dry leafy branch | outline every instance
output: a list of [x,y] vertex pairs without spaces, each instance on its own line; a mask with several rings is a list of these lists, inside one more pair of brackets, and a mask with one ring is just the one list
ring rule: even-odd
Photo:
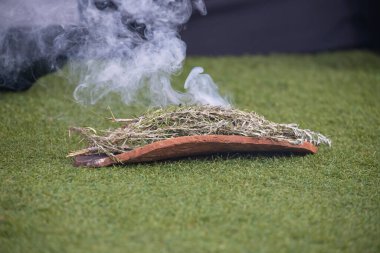
[[331,142],[328,138],[321,134],[307,129],[301,129],[295,124],[280,124],[269,121],[253,112],[247,112],[235,109],[206,106],[188,106],[184,107],[170,107],[162,109],[148,111],[147,113],[139,117],[131,119],[117,119],[113,116],[111,121],[124,123],[123,127],[103,131],[99,135],[93,128],[71,128],[71,131],[80,133],[89,144],[88,148],[71,153],[69,156],[75,156],[79,154],[83,154],[104,153],[110,156],[120,153],[157,141],[180,136],[205,135],[236,135],[263,138],[269,138],[275,140],[287,141],[294,144],[299,144],[307,141],[315,145],[326,144],[330,146]]

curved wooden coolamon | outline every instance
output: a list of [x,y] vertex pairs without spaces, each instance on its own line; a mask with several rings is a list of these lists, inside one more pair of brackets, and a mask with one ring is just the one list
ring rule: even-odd
[[301,154],[313,154],[317,153],[317,147],[307,141],[298,145],[290,143],[286,141],[277,141],[270,139],[229,135],[200,135],[196,136],[190,136],[178,137],[165,140],[159,141],[116,155],[112,159],[104,155],[80,155],[75,158],[75,166],[98,167],[103,167],[115,164],[124,164],[146,162],[156,161],[177,158],[212,154],[219,153],[284,153]]

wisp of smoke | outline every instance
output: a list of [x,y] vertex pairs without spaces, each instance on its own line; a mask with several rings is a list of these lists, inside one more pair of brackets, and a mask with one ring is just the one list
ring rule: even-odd
[[186,93],[182,93],[173,89],[170,80],[172,75],[180,71],[186,55],[186,45],[179,37],[178,31],[179,27],[187,22],[194,7],[203,14],[207,14],[203,1],[181,0],[141,0],[97,1],[93,2],[82,0],[80,5],[82,21],[89,30],[90,39],[82,51],[85,57],[91,57],[86,62],[86,68],[82,76],[82,81],[75,90],[74,95],[77,100],[94,103],[109,93],[114,92],[120,95],[125,103],[132,104],[140,101],[139,93],[143,90],[150,103],[157,106],[164,106],[170,104],[206,104],[227,106],[228,102],[219,95],[217,87],[209,76],[202,73],[202,68],[194,68],[185,84]]
[[[173,89],[171,83],[171,76],[180,72],[186,55],[186,45],[179,37],[179,30],[189,19],[194,9],[205,15],[207,10],[202,0],[78,0],[79,14],[74,19],[78,20],[74,26],[70,24],[60,25],[47,49],[41,50],[40,46],[46,48],[45,38],[39,39],[45,30],[43,28],[35,29],[29,32],[35,45],[44,57],[57,59],[64,52],[65,57],[76,74],[79,70],[80,81],[74,92],[74,96],[77,101],[85,103],[95,103],[110,93],[118,93],[126,104],[140,103],[142,95],[153,106],[165,106],[171,104],[190,104],[222,106],[229,106],[228,101],[219,94],[217,86],[209,75],[203,73],[203,69],[199,67],[194,68],[189,75],[184,86],[186,92],[180,92]],[[2,56],[3,62],[9,60],[6,65],[10,66],[9,59],[13,59],[14,66],[18,66],[23,59],[14,60],[22,57],[14,57],[9,53]],[[45,0],[37,0],[33,2],[40,2]]]
[[78,47],[78,34],[82,34],[82,28],[77,25],[79,20],[78,9],[76,0],[33,0],[29,1],[19,0],[0,0],[0,89],[4,88],[14,90],[24,90],[29,88],[35,81],[38,77],[58,69],[69,55],[73,55]]

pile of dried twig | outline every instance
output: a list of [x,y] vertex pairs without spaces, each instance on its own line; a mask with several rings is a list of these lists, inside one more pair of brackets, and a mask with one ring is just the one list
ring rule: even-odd
[[116,122],[121,122],[125,125],[115,129],[111,129],[103,131],[99,134],[92,128],[71,128],[71,130],[80,133],[88,143],[90,147],[69,154],[69,156],[74,156],[82,154],[104,153],[111,156],[120,153],[157,141],[180,136],[205,135],[236,135],[263,138],[269,138],[275,140],[287,141],[294,144],[298,144],[306,141],[317,145],[324,144],[331,145],[331,141],[326,137],[319,133],[306,129],[301,129],[295,124],[280,124],[269,121],[253,112],[247,112],[235,109],[206,106],[195,106],[187,107],[170,107],[162,109],[148,111],[147,113],[139,117],[131,119],[121,119],[111,118]]

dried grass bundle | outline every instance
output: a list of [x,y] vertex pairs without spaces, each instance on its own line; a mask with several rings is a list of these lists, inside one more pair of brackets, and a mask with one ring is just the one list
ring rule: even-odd
[[113,121],[125,123],[123,127],[103,131],[99,136],[93,128],[71,128],[71,130],[80,133],[89,144],[88,148],[71,153],[69,156],[98,153],[104,153],[110,156],[130,150],[157,141],[180,136],[205,135],[237,135],[250,137],[265,138],[281,141],[287,141],[293,144],[299,144],[306,141],[315,145],[326,144],[330,146],[331,142],[328,138],[321,134],[307,129],[301,129],[295,124],[280,124],[269,121],[253,112],[247,112],[235,109],[206,106],[189,106],[184,107],[170,107],[162,109],[148,111],[147,113],[139,117],[131,119],[117,119],[113,118]]

